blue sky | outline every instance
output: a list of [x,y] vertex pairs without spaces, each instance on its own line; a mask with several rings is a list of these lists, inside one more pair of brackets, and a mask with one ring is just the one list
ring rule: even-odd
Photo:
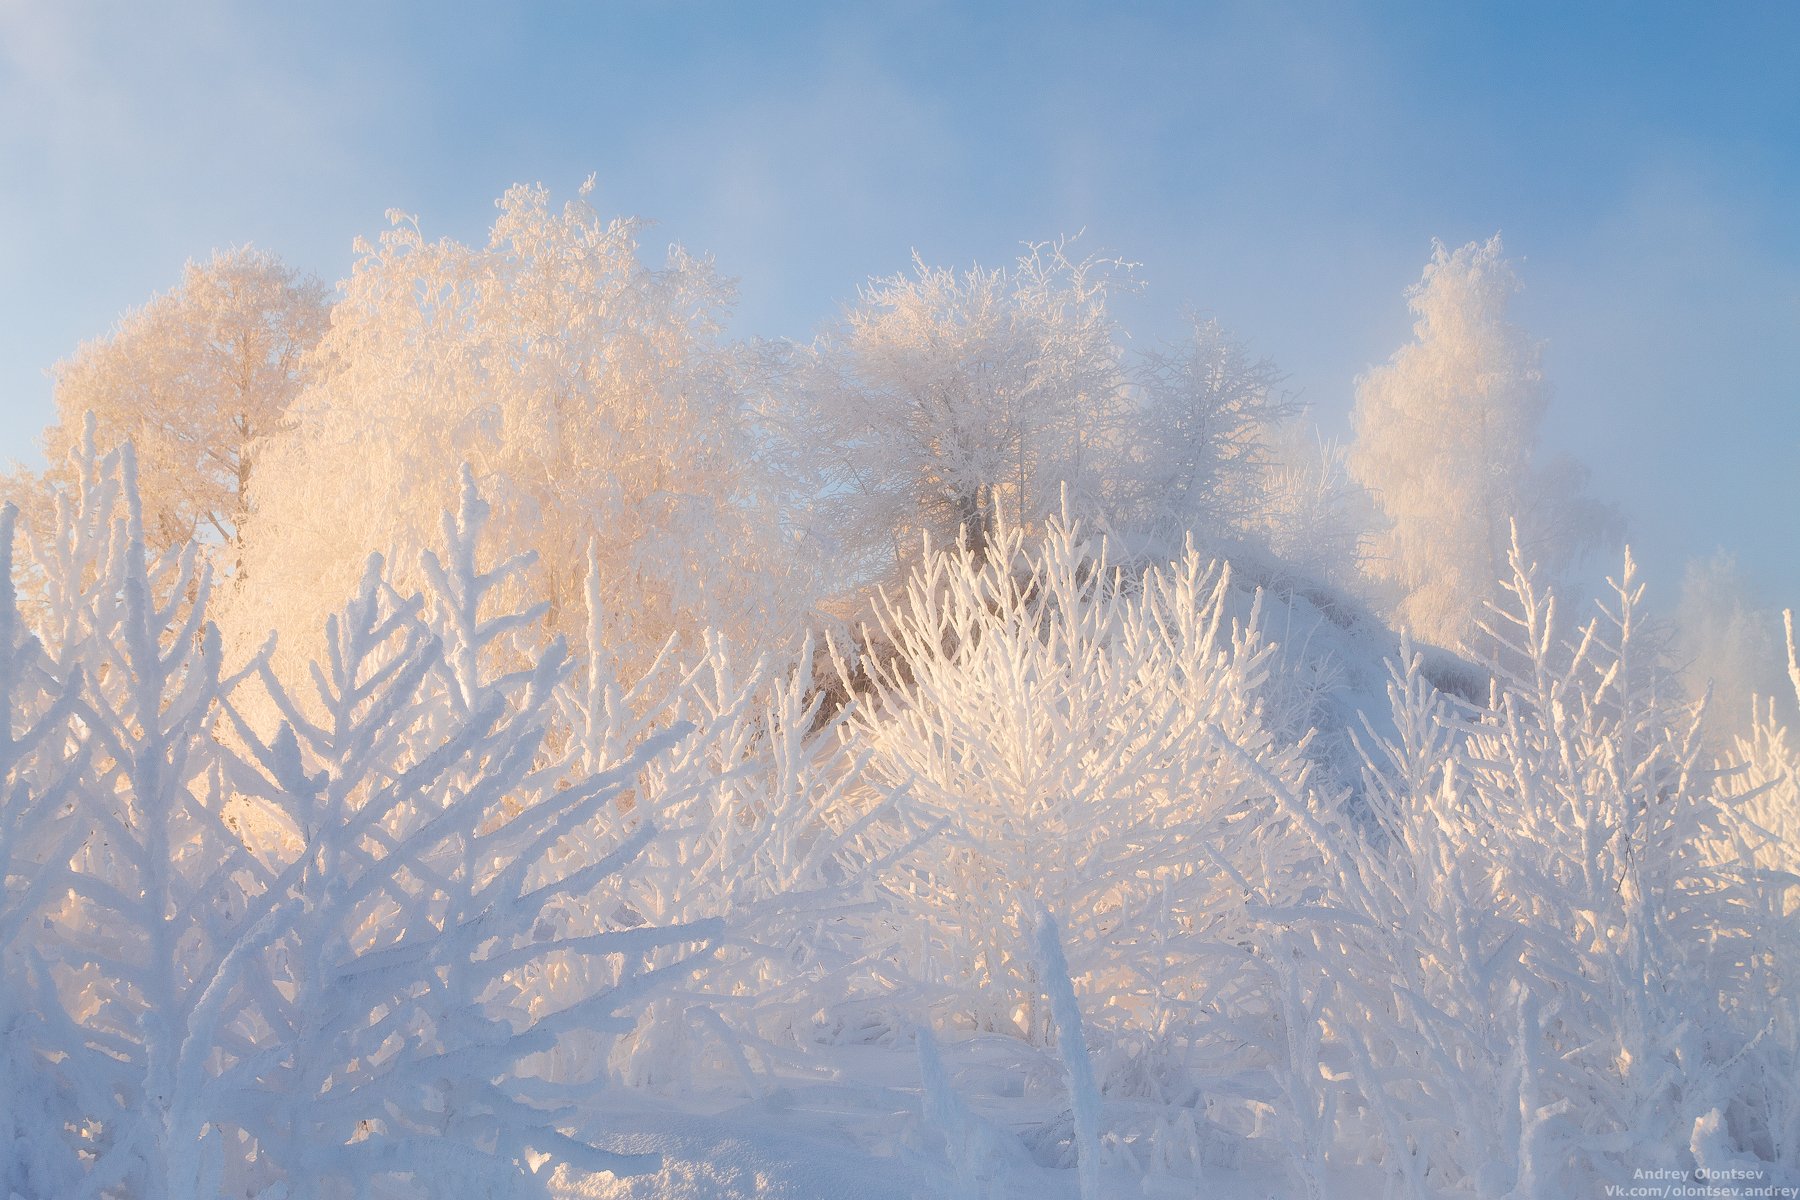
[[1022,243],[1086,229],[1085,245],[1141,262],[1144,288],[1120,309],[1145,339],[1170,331],[1183,305],[1216,316],[1278,362],[1329,430],[1343,431],[1356,377],[1408,338],[1404,294],[1438,238],[1455,244],[1502,231],[1527,285],[1517,320],[1544,340],[1555,397],[1545,436],[1592,466],[1595,490],[1624,508],[1639,557],[1666,597],[1687,558],[1732,548],[1774,603],[1800,604],[1800,539],[1793,527],[1800,412],[1800,5],[1511,4],[531,4],[505,12],[445,3],[138,4],[0,0],[0,459],[28,458],[51,404],[44,370],[217,247],[254,242],[331,281],[348,271],[351,239],[380,232],[389,207],[417,214],[426,232],[479,240],[506,185],[541,181],[565,196],[595,172],[601,211],[656,217],[659,237],[711,253],[740,283],[739,331],[805,337],[869,276],[902,270],[914,249],[933,262],[1003,264]]

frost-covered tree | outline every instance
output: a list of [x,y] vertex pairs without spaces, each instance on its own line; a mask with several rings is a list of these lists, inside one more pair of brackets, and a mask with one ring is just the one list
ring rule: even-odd
[[79,736],[63,743],[82,770],[65,784],[62,820],[77,836],[33,865],[52,885],[34,909],[31,948],[20,983],[31,997],[35,1028],[27,1043],[34,1057],[55,1065],[52,1091],[65,1093],[79,1115],[38,1156],[91,1161],[83,1195],[126,1185],[135,1194],[158,1197],[206,1188],[196,1173],[203,1120],[181,1088],[194,1054],[231,1056],[242,1050],[234,1032],[198,1051],[188,1039],[188,1021],[268,874],[228,824],[224,750],[213,739],[221,690],[218,637],[203,620],[211,583],[191,541],[154,557],[147,550],[130,449],[99,459],[90,441],[70,465],[79,485],[56,496],[54,529],[37,548],[47,617],[39,623],[42,674],[78,691]]
[[[1263,707],[1273,649],[1258,629],[1257,614],[1232,622],[1227,572],[1193,553],[1138,580],[1109,568],[1096,546],[1058,518],[1032,551],[1018,530],[1004,529],[983,562],[967,547],[927,558],[881,617],[891,656],[871,665],[886,695],[853,717],[878,776],[907,784],[921,803],[949,824],[947,836],[911,865],[903,888],[924,927],[908,951],[932,988],[955,1000],[949,1018],[1047,1044],[1047,1016],[1038,987],[1032,912],[1040,903],[1057,917],[1076,985],[1110,1043],[1192,1039],[1227,1057],[1242,1049],[1242,1029],[1226,1034],[1221,1022],[1256,1005],[1249,959],[1231,951],[1253,937],[1246,905],[1287,902],[1302,883],[1304,853],[1276,811],[1272,787],[1306,788],[1305,739],[1276,738]],[[1117,1068],[1140,1076],[1154,1065],[1113,1059]]]
[[[538,613],[507,608],[505,581],[525,560],[482,570],[474,552],[484,507],[468,486],[441,555],[429,556],[430,599],[397,596],[373,558],[354,600],[328,622],[327,655],[311,672],[319,703],[303,713],[263,651],[237,676],[221,674],[219,638],[205,619],[210,577],[193,546],[148,556],[129,449],[99,458],[89,444],[73,469],[80,485],[57,495],[55,529],[32,546],[45,595],[35,634],[26,634],[10,588],[0,588],[0,1077],[11,1089],[0,1119],[0,1179],[12,1195],[168,1199],[223,1194],[310,1197],[443,1195],[448,1187],[511,1195],[543,1189],[543,1158],[588,1171],[627,1172],[650,1161],[603,1151],[568,1132],[566,1040],[629,1032],[635,1009],[696,968],[722,931],[716,919],[669,924],[630,911],[618,889],[659,829],[624,799],[645,762],[668,749],[673,734],[647,738],[605,772],[584,769],[556,694],[574,668],[559,644],[532,651]],[[263,740],[237,711],[251,678],[286,720]],[[592,1093],[604,1053],[579,1073],[580,1092]],[[0,509],[0,536],[11,546],[12,508]]]
[[1178,550],[1189,532],[1213,545],[1243,536],[1268,506],[1268,472],[1274,460],[1268,440],[1275,424],[1297,415],[1298,405],[1280,389],[1282,376],[1270,359],[1251,359],[1243,343],[1226,333],[1216,321],[1194,318],[1187,336],[1171,350],[1145,352],[1135,374],[1139,407],[1130,425],[1131,479],[1131,519],[1164,546]]
[[9,1195],[51,1195],[72,1193],[78,1173],[65,1139],[80,1116],[79,1081],[37,1050],[48,1037],[57,1042],[54,1018],[43,1013],[22,983],[37,952],[32,919],[62,882],[55,868],[68,858],[88,833],[67,802],[87,769],[92,745],[75,713],[81,680],[56,678],[43,644],[24,621],[13,584],[17,507],[0,505],[0,1090],[9,1100],[0,1113],[0,1190]]
[[287,429],[266,444],[260,468],[269,484],[246,530],[247,583],[232,600],[232,626],[251,644],[279,626],[293,648],[355,584],[366,554],[391,550],[395,586],[415,585],[415,548],[431,544],[440,512],[453,506],[458,465],[468,462],[494,511],[487,534],[495,547],[535,550],[538,560],[518,585],[549,604],[547,623],[578,646],[590,548],[600,564],[611,633],[641,663],[674,631],[699,639],[702,628],[768,632],[787,598],[806,599],[805,585],[771,580],[774,524],[745,417],[758,356],[719,337],[732,288],[704,261],[673,247],[660,268],[639,257],[640,221],[602,219],[587,202],[591,181],[579,198],[557,209],[543,188],[519,186],[507,191],[486,246],[426,240],[415,221],[397,214],[377,244],[362,243],[308,388],[297,400]]
[[[100,446],[131,440],[136,449],[146,537],[153,553],[197,538],[215,547],[234,547],[251,506],[260,440],[275,432],[302,384],[304,358],[323,336],[328,322],[328,289],[268,252],[242,248],[216,254],[208,263],[187,263],[179,286],[123,317],[111,335],[87,343],[54,369],[57,420],[42,436],[54,483],[71,482],[63,465],[84,437],[85,414],[92,413]],[[33,514],[40,530],[48,525],[48,510]],[[235,555],[228,550],[216,563],[229,569]]]
[[1527,555],[1556,570],[1609,537],[1618,524],[1613,511],[1583,495],[1585,472],[1571,460],[1540,461],[1537,434],[1548,400],[1540,367],[1540,346],[1509,320],[1508,305],[1521,286],[1497,236],[1450,251],[1438,243],[1421,281],[1409,294],[1416,339],[1358,381],[1349,464],[1352,475],[1369,490],[1390,525],[1373,548],[1372,568],[1394,594],[1398,619],[1422,638],[1453,646],[1466,636],[1505,572],[1513,521]]
[[[646,706],[690,729],[671,754],[660,759],[638,779],[633,800],[668,833],[648,844],[621,896],[635,914],[659,924],[723,917],[734,933],[704,973],[705,990],[660,999],[612,1054],[618,1077],[630,1084],[672,1089],[692,1086],[717,1069],[755,1095],[765,1088],[761,1078],[814,1043],[848,1037],[893,1008],[870,915],[886,907],[882,874],[891,859],[920,844],[924,823],[905,790],[872,785],[861,769],[862,747],[846,733],[847,711],[824,719],[807,652],[790,669],[766,655],[746,661],[715,637],[698,660],[671,679],[646,678],[619,697],[626,712]],[[617,685],[588,686],[580,712],[616,729],[602,697]]]
[[541,1156],[591,1171],[628,1172],[646,1159],[603,1152],[563,1131],[570,1083],[591,1092],[604,1075],[604,1056],[559,1053],[567,1043],[629,1032],[637,1003],[686,975],[722,929],[715,919],[677,925],[624,914],[620,887],[659,830],[642,815],[626,820],[619,804],[647,759],[669,747],[669,735],[650,739],[606,772],[582,769],[578,747],[557,726],[557,689],[574,668],[559,642],[533,654],[539,613],[507,606],[505,580],[528,565],[528,554],[483,568],[476,549],[489,510],[466,477],[458,512],[444,520],[443,553],[425,552],[428,600],[397,598],[372,558],[357,597],[329,622],[327,659],[314,673],[322,720],[309,720],[261,658],[254,664],[287,720],[265,746],[239,721],[263,778],[257,781],[291,850],[274,905],[244,940],[267,978],[245,987],[274,1031],[261,1053],[221,1073],[214,1086],[299,1198],[343,1195],[385,1175],[420,1197],[473,1188],[490,1195],[528,1194]]
[[[1800,872],[1800,755],[1791,744],[1788,726],[1774,718],[1771,703],[1761,703],[1746,734],[1734,739],[1730,761],[1742,765],[1751,799],[1745,805],[1745,818],[1766,836],[1753,845],[1752,856],[1758,864],[1782,871]],[[1800,907],[1800,895],[1794,895],[1789,907]]]
[[1790,1080],[1796,1022],[1791,1002],[1793,875],[1756,870],[1759,836],[1741,818],[1760,781],[1703,765],[1697,718],[1645,636],[1641,588],[1629,557],[1596,618],[1570,630],[1541,576],[1514,547],[1503,599],[1483,623],[1478,645],[1493,675],[1489,702],[1475,708],[1433,689],[1409,647],[1393,672],[1391,721],[1365,743],[1365,824],[1325,811],[1306,821],[1332,880],[1318,909],[1296,927],[1295,956],[1306,965],[1289,1008],[1336,1045],[1346,1070],[1321,1073],[1318,1045],[1302,1045],[1287,1070],[1341,1115],[1312,1129],[1314,1158],[1378,1163],[1395,1195],[1564,1196],[1641,1166],[1682,1171],[1734,1162],[1763,1170],[1792,1158],[1797,1094]]
[[1109,472],[1110,439],[1119,410],[1119,358],[1106,299],[1116,263],[1072,259],[1058,246],[1035,246],[1011,269],[955,271],[915,262],[915,272],[872,281],[846,316],[817,342],[806,412],[823,471],[822,523],[852,578],[891,578],[918,550],[921,532],[946,545],[962,533],[979,556],[1003,520],[1020,529],[1036,528],[1068,500],[1075,513],[1097,512]]

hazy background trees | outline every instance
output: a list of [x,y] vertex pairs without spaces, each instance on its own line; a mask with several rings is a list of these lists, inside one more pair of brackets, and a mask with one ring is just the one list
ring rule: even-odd
[[1708,737],[1723,750],[1735,736],[1749,736],[1756,722],[1755,706],[1774,704],[1784,724],[1794,716],[1793,693],[1786,676],[1780,613],[1759,599],[1735,556],[1723,549],[1687,565],[1674,615],[1673,653],[1691,698],[1697,700],[1709,694]]
[[1076,515],[1099,512],[1114,474],[1122,404],[1117,333],[1106,302],[1121,265],[1093,259],[1075,261],[1061,244],[1033,246],[1011,269],[953,271],[915,260],[913,272],[870,281],[842,319],[824,332],[812,349],[810,382],[804,402],[821,482],[820,517],[842,570],[852,580],[890,579],[919,551],[922,534],[941,546],[965,535],[978,558],[1003,523],[1033,528],[1068,504]]
[[[547,604],[547,625],[581,643],[574,605],[597,563],[608,640],[629,664],[647,661],[673,633],[698,643],[711,630],[754,645],[790,641],[825,608],[854,612],[877,585],[897,582],[925,544],[966,540],[979,559],[1004,525],[1031,533],[1062,513],[1111,538],[1122,563],[1167,561],[1187,542],[1258,563],[1255,579],[1308,580],[1369,598],[1417,636],[1455,647],[1493,596],[1516,521],[1525,554],[1557,570],[1617,532],[1616,514],[1585,495],[1582,468],[1537,447],[1548,398],[1537,345],[1508,316],[1520,281],[1498,238],[1452,250],[1439,244],[1410,298],[1416,337],[1357,383],[1351,444],[1325,443],[1281,384],[1281,370],[1215,321],[1191,316],[1174,344],[1135,347],[1108,302],[1133,280],[1127,264],[1038,242],[1007,268],[929,266],[874,280],[811,343],[733,341],[722,333],[735,289],[706,259],[673,246],[659,265],[640,253],[644,221],[602,218],[582,195],[559,207],[541,186],[508,190],[485,245],[427,239],[416,220],[396,214],[333,294],[259,250],[222,253],[57,368],[58,421],[44,437],[54,479],[92,411],[98,444],[136,443],[152,548],[199,538],[220,550],[225,625],[240,650],[280,627],[291,653],[305,657],[323,615],[354,587],[369,552],[389,553],[391,577],[409,587],[466,462],[492,502],[492,543],[537,556],[519,586]],[[31,524],[43,527],[44,480],[14,478]]]
[[1281,372],[1270,359],[1251,359],[1244,343],[1228,334],[1216,320],[1190,317],[1187,336],[1166,350],[1140,350],[1132,370],[1136,403],[1129,439],[1131,494],[1125,516],[1166,552],[1180,553],[1185,534],[1200,531],[1217,549],[1221,540],[1246,538],[1269,509],[1272,455],[1269,439],[1276,424],[1299,415],[1299,403],[1281,391]]

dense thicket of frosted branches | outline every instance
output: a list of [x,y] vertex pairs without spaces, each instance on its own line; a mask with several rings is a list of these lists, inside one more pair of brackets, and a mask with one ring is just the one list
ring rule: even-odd
[[[358,262],[316,355],[293,364],[314,293],[270,259],[240,253],[190,274],[183,293],[204,329],[237,330],[255,312],[285,340],[238,347],[270,409],[220,427],[215,391],[116,449],[119,390],[43,479],[13,479],[32,512],[0,505],[0,1196],[125,1200],[545,1194],[659,1166],[609,1133],[622,1112],[793,1115],[839,1104],[833,1136],[893,1160],[928,1195],[1005,1196],[1067,1180],[1066,1195],[1196,1194],[1231,1170],[1290,1194],[1518,1198],[1596,1193],[1643,1170],[1737,1172],[1771,1186],[1800,1186],[1800,757],[1767,699],[1709,737],[1689,678],[1780,679],[1773,639],[1697,584],[1685,662],[1669,660],[1629,556],[1598,607],[1572,619],[1540,563],[1574,547],[1554,522],[1585,511],[1535,463],[1536,348],[1503,318],[1516,281],[1495,243],[1439,253],[1414,298],[1420,340],[1363,383],[1358,444],[1330,448],[1296,420],[1273,370],[1209,323],[1159,356],[1128,355],[1106,304],[1109,267],[1041,246],[1007,272],[917,270],[879,283],[811,347],[733,346],[718,330],[728,291],[703,260],[639,261],[638,226],[515,188],[486,247],[427,241],[404,220]],[[166,299],[79,362],[128,361],[177,303]],[[206,479],[169,491],[196,437],[222,439]],[[243,275],[239,310],[206,288]]]
[[[425,596],[401,597],[372,558],[350,602],[330,617],[303,704],[264,648],[241,672],[223,675],[218,634],[204,618],[212,585],[191,544],[154,560],[146,552],[132,456],[86,451],[74,463],[81,487],[59,494],[57,525],[33,556],[46,595],[44,619],[27,629],[9,587],[0,596],[0,716],[5,716],[3,810],[4,1068],[13,1090],[0,1180],[18,1195],[180,1197],[280,1186],[282,1195],[350,1195],[380,1176],[418,1196],[525,1181],[545,1157],[592,1171],[642,1167],[570,1136],[564,1105],[609,1077],[607,1042],[645,1040],[638,1017],[681,989],[735,935],[770,939],[860,892],[890,811],[837,815],[804,807],[829,795],[794,794],[749,886],[721,896],[696,848],[754,845],[727,779],[756,739],[785,741],[762,783],[808,772],[817,746],[796,687],[769,693],[719,680],[708,727],[698,731],[662,696],[629,713],[596,678],[579,687],[566,652],[535,640],[540,612],[503,603],[528,557],[484,569],[476,550],[489,509],[466,477],[458,512],[424,556]],[[810,969],[804,957],[752,974],[759,996]],[[243,718],[243,701],[279,714],[272,736]],[[632,1075],[675,1071],[638,1045]],[[10,550],[15,509],[0,524]],[[675,1019],[700,1020],[698,1000]]]

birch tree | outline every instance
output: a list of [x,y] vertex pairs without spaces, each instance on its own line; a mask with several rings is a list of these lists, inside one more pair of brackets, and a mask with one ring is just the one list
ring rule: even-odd
[[87,343],[54,369],[57,422],[44,431],[44,449],[56,482],[74,482],[65,464],[82,440],[86,413],[94,414],[96,443],[105,447],[130,440],[136,448],[146,538],[152,554],[196,538],[211,549],[218,566],[229,569],[252,499],[259,444],[277,430],[302,384],[305,357],[326,331],[329,291],[314,278],[299,273],[273,254],[245,247],[217,254],[208,263],[187,263],[180,285],[125,316],[110,335]]
[[317,377],[297,402],[291,426],[266,444],[265,469],[276,485],[254,514],[246,540],[249,584],[235,596],[230,623],[252,645],[270,628],[315,630],[337,597],[352,590],[367,554],[393,549],[397,587],[418,587],[411,553],[434,542],[438,513],[454,505],[460,465],[468,462],[494,510],[485,536],[495,548],[535,550],[538,560],[517,586],[548,603],[547,624],[579,645],[590,548],[600,564],[611,633],[623,647],[655,650],[673,632],[769,630],[778,588],[758,573],[770,564],[768,524],[746,417],[757,352],[724,343],[720,330],[733,290],[708,262],[673,246],[660,267],[639,257],[640,220],[603,220],[582,196],[557,209],[544,188],[520,186],[507,191],[486,245],[426,239],[415,219],[390,212],[392,227],[374,244],[364,243],[320,351]]

